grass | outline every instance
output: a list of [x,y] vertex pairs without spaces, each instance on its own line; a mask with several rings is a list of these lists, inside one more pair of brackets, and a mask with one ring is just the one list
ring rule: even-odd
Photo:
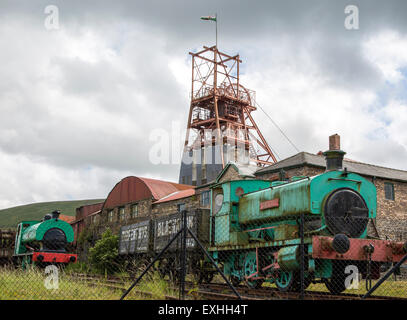
[[[376,296],[395,297],[407,298],[407,280],[399,280],[395,281],[391,279],[388,279],[376,289],[372,295],[372,296]],[[343,292],[344,293],[354,294],[359,295],[363,295],[368,292],[365,287],[365,280],[360,280],[358,289],[348,289]],[[312,291],[329,292],[325,285],[319,283],[317,284],[311,284],[307,289],[308,291]],[[377,280],[372,280],[372,288],[377,282]]]
[[[47,276],[43,270],[35,268],[24,271],[4,268],[0,270],[0,300],[119,300],[124,291],[117,288],[103,286],[104,280],[94,280],[91,282],[86,282],[78,278],[71,277],[68,273],[60,270],[58,284],[58,289],[46,289],[44,282]],[[165,299],[165,295],[174,296],[178,294],[169,287],[168,282],[162,279],[155,273],[149,275],[138,284],[125,299],[128,300]],[[133,283],[127,279],[122,287],[127,289]],[[141,292],[151,293],[147,296]]]
[[47,289],[44,284],[46,276],[44,272],[39,270],[29,270],[25,271],[19,270],[6,270],[4,269],[0,271],[0,300],[102,300],[119,299],[121,292],[120,290],[114,290],[102,287],[90,286],[82,282],[72,280],[62,274],[59,278],[59,289]]
[[[26,271],[4,268],[0,270],[0,300],[119,300],[125,288],[131,287],[132,281],[128,279],[127,274],[122,274],[124,283],[119,286],[123,289],[102,286],[108,282],[102,279],[87,282],[77,277],[72,277],[69,272],[60,271],[59,278],[59,289],[47,289],[44,284],[46,276],[43,270],[35,268]],[[128,300],[135,300],[158,299],[163,300],[167,296],[178,297],[178,291],[168,281],[163,279],[156,273],[148,273],[136,286],[125,299]],[[396,280],[388,279],[375,291],[374,295],[378,296],[397,297],[407,298],[407,280]],[[357,290],[346,290],[345,293],[362,295],[366,293],[365,282],[361,281]],[[311,284],[306,291],[311,291],[328,292],[324,284]],[[274,287],[274,284],[266,283],[262,285]],[[372,281],[372,286],[377,282]],[[120,284],[113,284],[111,285],[118,286]]]
[[103,199],[94,199],[90,200],[61,201],[51,202],[36,203],[14,207],[0,210],[0,227],[11,227],[15,228],[18,223],[24,220],[39,220],[43,218],[45,214],[50,213],[54,210],[60,210],[62,215],[75,216],[75,209],[83,205],[92,204],[104,201]]
[[[372,296],[379,296],[390,297],[388,298],[394,297],[407,298],[407,280],[401,279],[394,281],[394,278],[390,277],[375,290]],[[365,287],[365,280],[359,280],[359,289],[349,289],[344,291],[343,293],[360,295],[364,295],[367,291]],[[310,284],[306,291],[312,291],[325,292],[329,293],[329,291],[324,284],[320,283]],[[223,279],[219,275],[215,276],[215,277],[213,282],[220,283],[225,283]],[[265,282],[262,286],[265,287],[271,287],[276,288],[276,285]],[[372,287],[376,284],[378,280],[372,280]],[[381,277],[384,275],[382,273]]]

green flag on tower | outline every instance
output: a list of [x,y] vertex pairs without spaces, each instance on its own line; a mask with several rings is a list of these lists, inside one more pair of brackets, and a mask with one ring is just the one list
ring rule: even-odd
[[201,19],[204,20],[216,21],[216,17],[214,16],[202,16]]

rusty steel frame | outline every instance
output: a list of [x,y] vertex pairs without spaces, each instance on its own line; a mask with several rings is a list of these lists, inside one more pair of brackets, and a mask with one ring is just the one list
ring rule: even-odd
[[[312,245],[313,249],[312,254],[312,258],[316,259],[345,260],[364,261],[368,259],[367,253],[363,250],[364,246],[373,245],[374,247],[374,251],[370,256],[371,261],[382,262],[399,262],[405,254],[404,247],[406,243],[391,240],[369,239],[350,238],[350,250],[343,254],[338,253],[331,248],[330,244],[333,238],[328,236],[312,236]],[[352,248],[357,248],[360,250],[352,250]]]
[[[184,153],[191,150],[197,146],[203,146],[208,144],[203,131],[210,129],[216,129],[216,140],[223,142],[219,145],[223,169],[225,167],[223,149],[223,145],[226,136],[224,132],[244,130],[244,140],[229,135],[228,138],[237,143],[243,143],[249,154],[249,158],[259,166],[270,165],[278,161],[277,160],[250,113],[256,110],[254,92],[243,87],[240,82],[240,59],[239,54],[232,56],[222,52],[215,46],[210,47],[204,46],[202,50],[196,53],[188,53],[192,56],[191,99],[184,148]],[[236,115],[228,114],[220,117],[218,104],[221,100],[236,109]],[[209,115],[206,119],[192,118],[196,110],[201,114],[207,109]],[[190,141],[192,130],[196,133],[195,141]],[[258,145],[258,151],[253,146],[253,141]],[[215,139],[209,142],[214,145]]]

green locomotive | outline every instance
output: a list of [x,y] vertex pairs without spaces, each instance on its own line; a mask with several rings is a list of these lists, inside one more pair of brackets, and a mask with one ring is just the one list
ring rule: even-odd
[[67,245],[73,242],[74,238],[74,232],[70,224],[58,218],[61,212],[55,211],[50,214],[46,214],[41,221],[23,221],[18,224],[15,241],[14,254],[14,258],[19,265],[24,269],[29,265],[38,265],[43,266],[49,264],[63,264],[74,263],[77,259],[77,255],[66,252]]
[[[351,265],[356,266],[364,278],[377,279],[380,275],[379,266],[384,263],[399,261],[407,251],[407,244],[370,237],[367,235],[368,223],[376,217],[376,189],[374,184],[359,175],[342,170],[343,151],[326,151],[327,163],[327,172],[311,177],[294,177],[287,181],[242,180],[220,183],[212,187],[211,236],[211,245],[209,249],[216,261],[224,266],[224,273],[229,276],[234,286],[244,281],[250,288],[259,288],[263,282],[275,283],[280,291],[295,291],[300,289],[300,269],[302,256],[305,265],[304,280],[305,288],[312,282],[323,282],[332,293],[338,293],[345,290],[346,266]],[[300,223],[303,227],[303,241],[301,246]],[[304,255],[300,254],[300,248],[304,248]]]

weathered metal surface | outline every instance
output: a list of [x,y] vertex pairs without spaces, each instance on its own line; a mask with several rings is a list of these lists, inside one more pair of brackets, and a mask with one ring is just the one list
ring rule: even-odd
[[[164,248],[176,233],[180,230],[182,222],[182,216],[180,212],[166,216],[158,217],[154,220],[154,241],[153,247],[154,251],[158,252]],[[198,236],[201,242],[207,243],[209,238],[209,229],[208,222],[209,210],[198,209],[187,213],[187,227]],[[197,245],[194,239],[188,233],[187,238],[187,250],[195,249]],[[180,247],[181,236],[169,247],[169,251],[173,251]]]
[[288,271],[297,270],[300,268],[299,261],[299,245],[294,245],[296,246],[290,246],[282,248],[278,251],[278,255],[277,260],[279,267],[285,271]]
[[[356,194],[365,201],[368,211],[366,214],[366,222],[368,218],[375,218],[376,214],[376,188],[371,182],[355,174],[349,173],[344,177],[342,172],[338,171],[332,171],[317,176],[299,180],[243,195],[239,202],[238,215],[240,224],[247,224],[277,221],[283,219],[294,219],[304,212],[307,216],[314,215],[321,215],[323,218],[324,209],[323,207],[326,200],[335,190],[342,189],[348,189]],[[278,207],[264,208],[266,203],[279,198],[279,203]],[[365,237],[366,232],[360,232],[361,237]],[[341,214],[345,215],[345,211]]]
[[112,189],[103,205],[103,209],[111,209],[115,207],[145,199],[151,198],[155,201],[181,190],[193,189],[193,186],[179,184],[171,182],[145,178],[130,176],[123,179]]
[[191,189],[193,188],[185,190],[178,191],[162,198],[154,203],[155,204],[163,203],[165,202],[172,201],[184,198],[190,197],[194,195],[195,195],[195,189]]
[[298,225],[285,223],[281,223],[283,224],[277,225],[274,229],[274,240],[284,240],[298,238],[298,232],[299,228]]
[[268,209],[277,208],[279,207],[279,198],[275,198],[275,199],[264,201],[260,203],[260,210],[264,210]]
[[[278,219],[295,215],[299,215],[301,213],[310,213],[310,202],[309,191],[311,180],[305,179],[289,183],[288,183],[265,189],[260,191],[251,193],[242,197],[239,202],[239,223],[243,224],[256,223],[277,218]],[[279,199],[279,206],[268,208],[261,210],[261,203],[272,200],[275,199]]]
[[[241,239],[245,244],[247,235],[235,236],[231,237],[231,231],[239,231],[241,230],[233,230],[233,228],[238,228],[238,224],[240,219],[240,207],[235,204],[240,204],[239,201],[246,193],[254,193],[259,190],[270,187],[271,183],[270,181],[258,180],[236,180],[221,184],[221,192],[223,195],[223,201],[220,205],[219,211],[214,211],[213,214],[215,218],[215,225],[216,225],[214,237],[214,243],[217,245],[237,245],[242,244]],[[212,203],[213,208],[216,203]],[[242,191],[242,189],[244,193],[241,197]],[[240,192],[236,192],[237,189]],[[257,210],[259,210],[258,206]]]
[[120,231],[119,250],[119,254],[126,254],[143,253],[148,252],[151,248],[149,247],[150,243],[151,225],[151,220],[149,220],[138,223],[121,227]]
[[75,254],[60,253],[48,252],[34,252],[32,256],[32,261],[40,262],[45,263],[45,262],[50,263],[68,263],[72,262],[72,263],[77,261],[77,255]]
[[25,243],[36,241],[42,241],[45,233],[49,230],[53,228],[59,229],[63,231],[66,237],[67,242],[72,242],[74,239],[74,235],[72,227],[66,222],[58,219],[49,219],[51,220],[42,221],[38,223],[34,224],[27,228],[23,230],[22,238],[22,242]]
[[[253,242],[246,245],[232,245],[218,246],[214,246],[208,247],[208,251],[228,251],[253,249],[257,248],[280,247],[293,245],[297,245],[300,244],[300,239],[289,239],[291,240],[270,241],[262,243],[257,243]],[[305,245],[306,244],[311,244],[312,242],[312,238],[307,236],[304,240]]]
[[354,260],[361,261],[369,259],[364,248],[366,246],[373,245],[374,249],[373,253],[371,255],[371,260],[379,262],[398,262],[406,254],[403,250],[404,243],[388,240],[364,239],[360,239],[350,238],[350,248],[346,253],[340,254],[333,250],[330,244],[334,237],[318,236],[312,236],[312,258],[317,259],[344,260]]

